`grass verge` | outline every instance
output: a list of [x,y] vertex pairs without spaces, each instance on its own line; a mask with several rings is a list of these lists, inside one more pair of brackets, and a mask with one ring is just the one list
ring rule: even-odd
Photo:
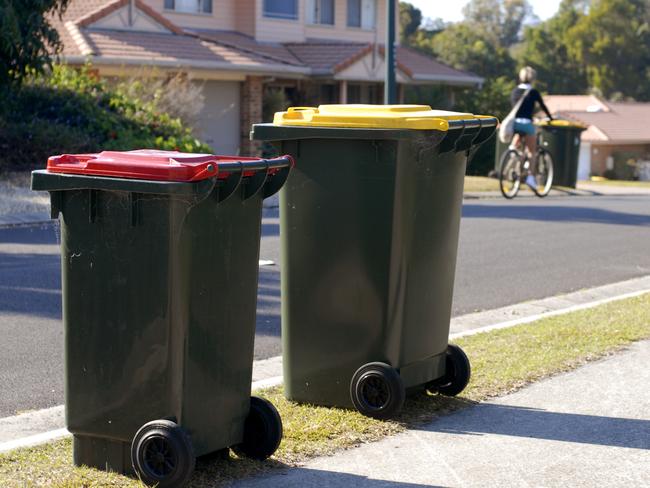
[[[472,362],[473,379],[461,398],[449,398],[422,394],[409,398],[400,417],[394,421],[384,422],[369,419],[351,411],[293,404],[283,399],[281,387],[260,392],[277,406],[283,418],[286,433],[281,447],[272,459],[263,463],[238,458],[232,454],[226,459],[216,457],[199,460],[191,485],[197,487],[219,486],[234,479],[263,473],[279,467],[292,466],[315,456],[327,455],[340,450],[375,441],[450,412],[496,396],[508,394],[540,379],[571,370],[581,365],[617,352],[634,341],[650,338],[650,293],[639,297],[610,303],[596,308],[548,318],[532,323],[463,338],[456,342],[466,350]],[[62,488],[99,486],[124,487],[142,487],[141,483],[131,478],[90,469],[72,467],[71,441],[67,439],[38,447],[19,450],[0,455],[0,487],[49,486]]]
[[495,178],[492,178],[480,176],[465,176],[464,181],[464,192],[476,192],[499,191],[499,180]]
[[650,181],[641,181],[621,180],[617,180],[599,179],[597,180],[591,180],[587,182],[590,185],[616,186],[618,186],[644,188],[650,189]]

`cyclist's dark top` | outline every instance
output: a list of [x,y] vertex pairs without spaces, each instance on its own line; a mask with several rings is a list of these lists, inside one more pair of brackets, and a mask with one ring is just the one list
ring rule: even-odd
[[[541,107],[549,118],[552,119],[552,116],[544,103],[540,93],[534,88],[532,88],[523,102],[515,116],[517,118],[521,118],[532,119],[534,112],[535,103],[537,102]],[[519,86],[511,92],[511,104],[514,106],[525,92],[527,90]]]

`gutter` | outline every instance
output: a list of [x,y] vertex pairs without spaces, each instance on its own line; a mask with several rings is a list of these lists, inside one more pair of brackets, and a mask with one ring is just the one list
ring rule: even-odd
[[485,79],[481,77],[457,76],[451,75],[433,75],[419,74],[415,74],[411,77],[414,82],[422,81],[420,82],[435,81],[443,81],[460,84],[474,84],[481,85],[484,83]]
[[128,66],[142,66],[144,65],[178,69],[187,68],[210,70],[219,70],[233,72],[243,72],[275,76],[280,76],[289,74],[293,74],[300,78],[311,75],[309,68],[275,64],[252,65],[246,64],[235,64],[218,61],[202,61],[184,60],[172,61],[168,60],[120,58],[116,57],[90,56],[85,56],[75,55],[75,56],[62,56],[65,61],[71,64],[85,64],[88,60],[92,60],[93,64],[101,65]]

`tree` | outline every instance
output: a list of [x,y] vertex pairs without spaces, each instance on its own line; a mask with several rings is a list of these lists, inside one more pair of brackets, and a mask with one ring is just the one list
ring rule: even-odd
[[20,83],[32,72],[42,72],[45,66],[50,65],[50,55],[59,52],[62,46],[57,32],[51,24],[52,15],[61,17],[71,0],[0,0],[0,87],[10,84]]
[[494,42],[504,47],[509,47],[518,42],[524,21],[532,14],[532,8],[527,0],[471,0],[463,9],[466,23],[479,30],[487,37],[491,38]]
[[496,77],[514,73],[515,63],[507,49],[495,42],[493,38],[476,29],[471,25],[465,22],[461,22],[450,26],[432,39],[432,50],[438,59],[458,69],[470,71],[485,77]]
[[586,14],[586,3],[582,0],[564,0],[560,5],[558,13],[547,21],[525,29],[521,52],[517,57],[520,66],[530,65],[537,70],[538,76],[537,86],[540,90],[555,94],[584,93],[588,90],[588,83],[584,66],[569,52],[566,36],[568,31]]
[[638,100],[650,100],[650,3],[646,0],[595,0],[585,15],[580,16],[574,26],[567,30],[565,43],[569,54],[575,58],[577,62],[584,66],[590,86],[598,90],[606,97],[631,97]]
[[402,43],[407,43],[417,31],[422,21],[422,16],[421,11],[408,2],[399,2],[400,39]]

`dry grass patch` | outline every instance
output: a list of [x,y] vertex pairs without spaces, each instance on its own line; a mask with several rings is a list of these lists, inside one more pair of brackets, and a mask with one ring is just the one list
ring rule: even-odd
[[[633,342],[650,337],[650,293],[640,297],[614,302],[591,309],[553,317],[514,327],[467,337],[456,342],[465,349],[472,362],[473,378],[462,398],[449,398],[421,393],[408,398],[402,413],[396,420],[384,422],[364,417],[353,411],[294,404],[285,400],[280,387],[260,392],[278,407],[284,422],[285,434],[281,447],[272,459],[264,463],[238,458],[233,454],[200,459],[190,486],[199,487],[220,486],[233,479],[265,473],[274,469],[295,465],[315,456],[328,455],[340,450],[375,441],[480,401],[515,391],[537,380],[574,369],[581,365],[617,352]],[[131,478],[90,469],[73,467],[71,461],[71,443],[69,439],[34,448],[19,450],[0,456],[0,487],[46,486],[58,488],[79,487],[140,487],[144,485]]]
[[465,176],[464,181],[464,192],[478,192],[499,191],[499,180],[495,178],[484,177],[480,176]]
[[585,182],[591,185],[616,186],[646,188],[650,189],[650,181],[641,181],[621,180],[617,180],[599,179],[597,180],[592,180]]

